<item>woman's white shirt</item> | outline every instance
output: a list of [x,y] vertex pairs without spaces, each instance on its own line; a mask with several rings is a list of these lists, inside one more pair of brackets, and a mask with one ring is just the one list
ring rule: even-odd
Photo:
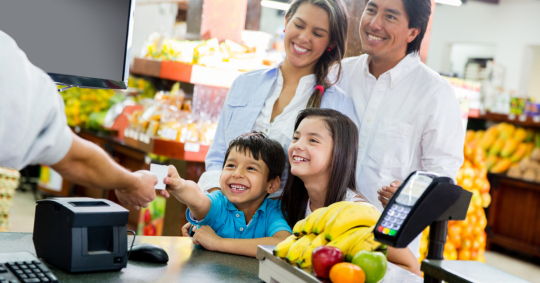
[[[296,117],[301,110],[305,109],[308,101],[313,91],[313,87],[315,83],[315,75],[308,75],[301,78],[293,98],[288,105],[284,108],[282,113],[271,122],[271,118],[274,105],[276,101],[279,97],[283,89],[283,76],[278,66],[277,70],[278,74],[277,79],[270,89],[263,107],[256,120],[252,130],[265,133],[269,138],[277,141],[283,146],[286,157],[287,155],[288,147],[292,139]],[[199,181],[200,188],[208,188],[220,187],[219,180],[222,171],[218,170],[204,172]],[[287,161],[284,172],[281,179],[280,189],[276,192],[270,195],[271,198],[281,196],[286,179],[289,166],[289,162]]]
[[[348,190],[345,197],[345,201],[360,202],[367,202],[367,200],[363,197],[350,190]],[[306,210],[305,217],[308,217],[312,212],[310,208],[310,199],[308,199]]]

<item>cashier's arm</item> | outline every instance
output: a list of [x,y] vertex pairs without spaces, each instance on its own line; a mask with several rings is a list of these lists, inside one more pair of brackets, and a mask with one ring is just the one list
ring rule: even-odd
[[56,164],[50,166],[56,171],[65,179],[86,187],[112,190],[116,190],[116,194],[120,201],[125,205],[131,205],[136,209],[147,206],[155,197],[155,191],[154,187],[157,183],[157,179],[155,175],[147,171],[130,172],[112,160],[106,152],[94,143],[85,140],[73,134],[73,142],[66,156]]
[[251,239],[244,239],[222,238],[217,235],[210,226],[202,226],[201,228],[197,229],[193,239],[194,244],[200,245],[208,250],[254,257],[256,256],[258,245],[276,245],[291,235],[291,233],[287,231],[280,231],[275,233],[272,237],[268,237]]

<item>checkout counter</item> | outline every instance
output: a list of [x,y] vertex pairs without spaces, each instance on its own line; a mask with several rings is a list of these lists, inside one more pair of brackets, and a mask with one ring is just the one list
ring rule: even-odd
[[[97,272],[73,274],[65,272],[45,262],[61,283],[103,283],[112,282],[116,283],[161,282],[229,282],[233,283],[252,282],[263,282],[259,276],[259,260],[255,258],[208,251],[193,245],[191,238],[181,237],[166,237],[136,236],[135,245],[143,243],[150,243],[158,245],[165,249],[169,256],[169,262],[165,264],[150,263],[128,260],[127,267],[119,271]],[[26,251],[36,255],[32,239],[33,233],[0,233],[0,252],[15,252]],[[389,279],[382,282],[422,282],[422,278],[388,262],[389,268],[385,278],[402,278],[401,281],[396,281]],[[132,236],[128,236],[128,243],[132,241]]]

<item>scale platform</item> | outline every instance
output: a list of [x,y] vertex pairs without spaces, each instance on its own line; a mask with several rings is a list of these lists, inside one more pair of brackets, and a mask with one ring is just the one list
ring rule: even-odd
[[[290,265],[286,261],[274,256],[272,252],[275,246],[260,246],[258,248],[256,257],[259,261],[259,278],[267,283],[296,283],[300,282],[315,283],[330,283],[330,280],[319,278],[309,269],[301,269],[295,266]],[[388,268],[385,276],[380,283],[423,283],[423,278],[389,262],[388,263]]]

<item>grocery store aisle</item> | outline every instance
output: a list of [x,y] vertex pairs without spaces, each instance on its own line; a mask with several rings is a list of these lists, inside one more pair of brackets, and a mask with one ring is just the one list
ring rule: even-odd
[[[494,252],[486,251],[485,256],[487,264],[516,276],[535,283],[540,283],[540,265],[538,265],[514,258],[500,253]],[[10,232],[32,232],[33,228],[35,208],[35,203],[34,198],[31,192],[26,192],[24,193],[17,191],[14,197],[10,217],[11,226],[10,227]]]

